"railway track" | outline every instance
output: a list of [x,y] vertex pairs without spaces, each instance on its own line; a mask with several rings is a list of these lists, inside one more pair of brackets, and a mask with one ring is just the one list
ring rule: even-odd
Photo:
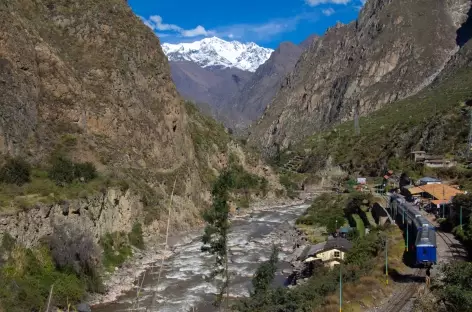
[[393,297],[378,311],[381,312],[398,312],[402,311],[405,306],[410,302],[413,297],[414,299],[420,284],[414,280],[425,276],[425,270],[419,268],[415,269],[411,278],[413,280],[404,286],[400,292]]
[[[386,303],[377,311],[382,312],[400,312],[414,299],[419,287],[421,284],[413,281],[408,284],[399,292]],[[446,252],[449,252],[452,258],[451,259],[456,261],[461,259],[463,255],[462,251],[450,237],[444,233],[439,231],[436,231],[437,236],[442,240],[447,247]],[[413,274],[413,278],[420,278],[425,277],[425,269],[415,269]]]
[[462,253],[460,249],[456,246],[455,247],[456,244],[451,238],[444,233],[439,231],[436,231],[436,234],[443,240],[451,254],[451,255],[454,260],[458,260],[462,257]]

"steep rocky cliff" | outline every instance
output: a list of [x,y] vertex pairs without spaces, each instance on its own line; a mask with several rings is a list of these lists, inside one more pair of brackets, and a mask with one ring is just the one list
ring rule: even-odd
[[[66,0],[5,0],[0,3],[0,156],[23,156],[36,168],[47,169],[51,157],[60,151],[75,161],[90,161],[98,167],[101,176],[126,183],[128,192],[116,194],[106,181],[92,194],[81,194],[82,200],[62,197],[60,205],[57,194],[41,194],[49,198],[46,202],[34,205],[35,194],[20,194],[28,199],[28,205],[16,208],[17,201],[6,199],[0,205],[7,203],[9,209],[0,208],[1,214],[9,214],[0,221],[0,232],[9,231],[19,237],[26,234],[32,244],[39,234],[50,235],[54,223],[76,221],[96,236],[108,231],[128,230],[136,220],[147,224],[147,232],[158,233],[165,225],[168,199],[175,181],[174,201],[176,209],[173,229],[182,229],[199,222],[200,210],[208,204],[210,181],[222,167],[223,163],[211,160],[213,155],[228,157],[229,136],[223,130],[210,123],[213,129],[195,128],[199,113],[190,116],[172,81],[168,63],[156,35],[137,18],[124,1]],[[67,203],[77,206],[85,206],[62,217],[61,211]],[[215,132],[212,138],[205,137],[205,146],[195,139],[209,131]],[[259,163],[247,168],[258,172]],[[36,234],[28,235],[33,228]],[[212,174],[202,176],[207,170]]]
[[232,99],[230,106],[234,113],[232,113],[233,123],[239,127],[243,127],[260,117],[266,106],[275,95],[285,75],[293,69],[303,50],[302,48],[289,42],[282,42],[279,46],[272,54],[271,56],[264,64],[260,66],[251,78],[244,86],[240,92]]
[[252,77],[253,73],[236,68],[208,67],[204,68],[194,62],[188,61],[171,61],[170,63],[172,78],[180,95],[187,99],[195,102],[200,108],[204,108],[207,104],[211,109],[212,116],[218,116],[218,112],[229,118],[229,101],[232,97],[240,92],[243,87]]
[[332,124],[353,119],[355,114],[365,115],[387,104],[413,94],[430,84],[457,50],[456,31],[466,19],[470,4],[469,0],[442,1],[422,0],[418,1],[396,0],[368,0],[360,14],[358,20],[347,25],[338,24],[330,29],[302,55],[293,72],[289,75],[260,120],[251,130],[249,142],[263,146],[269,154],[279,147],[283,149],[318,130],[325,129]]

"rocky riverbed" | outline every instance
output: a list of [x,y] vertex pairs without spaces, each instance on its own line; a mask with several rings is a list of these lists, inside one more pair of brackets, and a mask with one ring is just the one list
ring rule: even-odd
[[[162,246],[156,246],[138,256],[137,262],[131,262],[109,278],[107,284],[111,291],[105,296],[93,298],[92,303],[96,304],[91,310],[98,312],[126,311],[133,307],[137,308],[136,299],[136,287],[129,289],[130,285],[136,285],[138,280],[143,286],[139,302],[140,307],[149,306],[154,294],[157,290],[155,305],[151,311],[213,311],[212,303],[216,290],[213,284],[206,281],[205,277],[210,274],[214,260],[210,255],[201,253],[200,229],[182,236],[173,238],[171,242],[171,253],[165,254],[161,253]],[[229,237],[230,269],[232,276],[230,296],[235,297],[248,296],[251,284],[251,278],[259,264],[268,259],[273,244],[280,246],[280,262],[277,274],[277,282],[282,283],[291,271],[291,263],[303,247],[295,248],[305,243],[304,238],[294,229],[294,223],[297,217],[303,213],[308,206],[309,197],[302,200],[275,206],[261,203],[232,217],[232,225]],[[158,286],[157,280],[159,260],[163,255],[167,257],[164,264]]]

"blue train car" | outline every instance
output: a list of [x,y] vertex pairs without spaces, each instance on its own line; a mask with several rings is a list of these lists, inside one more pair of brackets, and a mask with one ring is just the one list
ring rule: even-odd
[[435,227],[412,205],[406,202],[403,196],[392,195],[391,200],[391,209],[393,216],[402,223],[404,222],[409,225],[404,229],[409,229],[413,244],[409,244],[408,251],[414,253],[414,264],[417,266],[429,266],[437,263],[437,255],[436,234]]
[[415,243],[415,264],[418,266],[430,266],[437,263],[437,255],[436,234],[434,226],[431,225],[428,220],[422,217],[416,219],[415,226],[417,233]]

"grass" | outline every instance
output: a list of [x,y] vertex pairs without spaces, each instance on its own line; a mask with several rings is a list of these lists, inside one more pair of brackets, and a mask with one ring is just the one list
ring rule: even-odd
[[301,224],[297,224],[297,229],[301,230],[306,236],[310,243],[314,244],[322,242],[326,240],[326,235],[325,237],[326,229],[323,227],[315,227],[311,225]]
[[189,117],[190,125],[190,132],[197,155],[197,157],[203,164],[207,162],[207,157],[214,152],[226,152],[227,148],[227,144],[231,141],[230,135],[226,131],[224,126],[216,121],[212,118],[201,113],[196,105],[188,101],[185,101],[185,105],[186,111]]
[[299,225],[324,227],[329,233],[335,230],[337,220],[337,225],[340,226],[345,223],[345,216],[344,209],[347,205],[348,197],[347,195],[338,195],[325,193],[317,197],[303,215],[297,219],[296,224]]
[[107,186],[117,184],[118,182],[109,180],[102,176],[100,176],[91,181],[84,183],[76,181],[64,186],[59,186],[47,177],[47,172],[39,169],[32,169],[31,182],[20,186],[9,184],[4,184],[0,185],[0,214],[12,213],[20,209],[27,209],[37,203],[46,203],[44,204],[56,203],[62,200],[67,200],[88,196],[98,192]]
[[351,215],[354,222],[355,223],[351,225],[354,227],[356,227],[357,230],[361,238],[362,237],[365,235],[365,226],[363,221],[361,217],[357,214],[353,214]]

